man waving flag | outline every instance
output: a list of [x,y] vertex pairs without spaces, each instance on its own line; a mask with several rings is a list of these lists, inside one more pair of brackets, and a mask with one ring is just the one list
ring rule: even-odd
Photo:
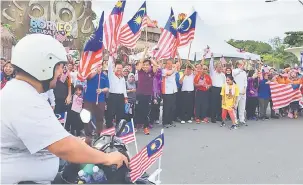
[[195,31],[196,22],[197,12],[195,12],[197,11],[193,12],[191,16],[190,16],[186,19],[179,25],[178,30],[179,45],[178,47],[186,46],[187,45],[194,39]]
[[89,39],[86,43],[84,49],[80,62],[79,67],[78,78],[80,81],[84,81],[92,72],[92,71],[96,69],[98,65],[100,65],[102,61],[103,43],[103,28],[104,16],[104,12],[103,12],[99,22],[99,26],[95,32],[91,35]]
[[136,46],[136,42],[137,42],[141,35],[141,31],[143,27],[147,27],[147,21],[146,6],[146,2],[144,2],[142,6],[140,8],[132,18],[132,19],[127,22],[127,24],[122,27],[119,34],[119,44],[120,44],[128,48],[133,48]]
[[108,18],[109,19],[105,21],[104,28],[104,35],[105,39],[104,41],[104,45],[107,50],[112,53],[115,53],[117,49],[118,39],[118,33],[123,17],[126,1],[124,0],[123,1],[119,0],[116,4]]
[[175,58],[178,45],[178,44],[177,23],[174,15],[173,9],[171,9],[171,13],[168,20],[160,37],[158,42],[157,47],[156,45],[157,50],[154,50],[154,56],[157,60],[164,59]]

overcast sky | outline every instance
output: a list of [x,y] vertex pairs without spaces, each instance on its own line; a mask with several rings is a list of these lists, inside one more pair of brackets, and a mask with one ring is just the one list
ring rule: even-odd
[[[289,31],[303,31],[303,6],[296,0],[280,0],[270,3],[265,3],[265,0],[183,0],[147,0],[147,12],[150,17],[158,21],[160,27],[164,27],[170,13],[170,7],[173,7],[176,16],[179,12],[190,13],[193,6],[203,21],[215,30],[213,31],[226,41],[231,38],[242,40],[256,40],[268,42],[272,38],[276,36],[284,37],[284,32]],[[100,16],[103,10],[105,11],[105,17],[106,19],[116,2],[116,0],[93,0],[92,5],[93,10]],[[123,22],[127,22],[135,13],[144,1],[142,0],[127,0]]]

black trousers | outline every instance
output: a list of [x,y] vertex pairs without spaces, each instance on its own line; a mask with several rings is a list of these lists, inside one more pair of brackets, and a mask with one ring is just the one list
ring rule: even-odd
[[176,107],[176,94],[164,94],[162,95],[163,99],[163,125],[172,124],[172,122],[174,119],[174,111]]
[[182,106],[181,108],[181,112],[180,116],[181,120],[186,121],[191,120],[191,118],[193,114],[194,97],[194,91],[182,91],[181,94],[181,99],[177,99],[177,102],[180,102]]
[[213,121],[217,120],[221,120],[222,108],[221,110],[222,98],[220,94],[222,88],[220,87],[216,87],[212,86],[210,90],[211,95],[210,96],[211,117],[212,122]]
[[160,108],[161,98],[156,98],[157,102],[157,104],[154,103],[154,101],[152,101],[151,108],[150,117],[149,115],[150,119],[150,122],[153,123],[156,121],[158,121],[160,117]]
[[199,119],[205,119],[207,116],[208,111],[209,107],[209,102],[210,94],[209,90],[205,91],[198,90],[196,91],[195,108],[195,117]]
[[149,117],[151,104],[152,98],[150,95],[143,95],[137,94],[136,97],[136,101],[135,110],[136,108],[135,115],[135,124],[144,124],[144,128],[147,128],[149,124]]
[[183,104],[182,106],[182,101],[180,101],[182,98],[182,94],[181,89],[178,89],[178,92],[176,94],[176,98],[177,102],[176,100],[176,105],[174,113],[174,121],[175,119],[177,122],[178,117],[179,119],[182,112],[182,108]]
[[248,120],[250,118],[256,117],[256,109],[259,103],[258,101],[258,97],[247,97],[246,104],[246,111]]
[[76,112],[72,110],[68,113],[68,117],[71,125],[71,134],[75,136],[80,136],[80,132],[84,127],[84,125],[80,117],[80,113]]
[[124,119],[125,115],[125,106],[124,95],[122,94],[118,94],[110,93],[108,98],[107,111],[106,127],[109,128],[111,128],[113,125],[113,121],[114,117],[116,119],[116,123],[119,123],[121,119]]

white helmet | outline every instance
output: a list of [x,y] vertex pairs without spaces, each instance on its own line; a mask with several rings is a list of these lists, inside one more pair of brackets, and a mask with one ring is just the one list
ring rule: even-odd
[[15,65],[34,77],[38,80],[41,81],[52,79],[54,74],[54,68],[57,63],[62,62],[67,62],[67,54],[65,49],[61,43],[54,38],[48,35],[40,34],[32,34],[28,35],[21,39],[13,49],[11,63]]

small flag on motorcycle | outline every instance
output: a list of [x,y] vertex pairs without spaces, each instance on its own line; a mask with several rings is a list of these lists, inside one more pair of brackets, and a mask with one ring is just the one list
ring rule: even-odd
[[141,177],[144,172],[151,166],[152,166],[157,159],[160,158],[163,152],[164,140],[164,134],[162,133],[157,137],[153,140],[137,154],[130,160],[130,170],[131,168],[130,177],[132,182],[134,182],[140,177]]

